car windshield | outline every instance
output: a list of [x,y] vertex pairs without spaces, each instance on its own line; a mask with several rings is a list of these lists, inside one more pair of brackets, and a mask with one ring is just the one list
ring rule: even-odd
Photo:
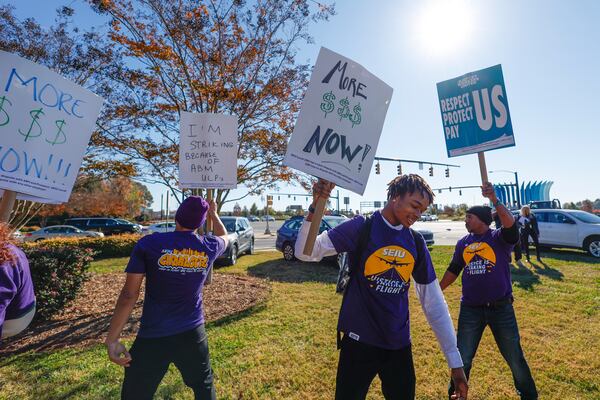
[[228,220],[222,219],[222,221],[228,233],[234,233],[235,231],[235,227],[236,225],[235,220]]
[[128,221],[123,219],[117,219],[117,222],[121,224],[130,224],[132,223]]
[[587,223],[600,224],[600,217],[590,213],[582,211],[575,211],[571,213],[568,214],[585,223]]
[[332,227],[330,228],[334,228],[340,224],[348,220],[347,218],[343,217],[324,217],[324,220]]

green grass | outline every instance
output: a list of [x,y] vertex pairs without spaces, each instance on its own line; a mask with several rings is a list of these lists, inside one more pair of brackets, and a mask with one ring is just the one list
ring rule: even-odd
[[[337,358],[335,330],[341,297],[334,293],[335,267],[325,264],[285,263],[278,252],[268,252],[241,257],[235,266],[218,268],[218,272],[244,274],[270,279],[273,293],[265,305],[211,324],[208,328],[211,356],[215,372],[218,399],[333,399]],[[515,304],[524,349],[542,399],[600,399],[600,358],[597,353],[600,346],[600,262],[580,253],[559,251],[543,254],[546,265],[537,264],[513,269]],[[85,349],[75,349],[37,354],[29,353],[3,358],[0,362],[0,399],[110,399],[119,397],[122,370],[109,362],[101,345]],[[445,362],[411,289],[411,321],[418,399],[439,399],[444,397],[448,374]],[[487,329],[475,359],[471,380],[470,399],[517,399],[510,374],[495,345],[491,333]],[[172,366],[155,396],[160,399],[193,399],[191,391],[185,387],[177,370]],[[432,249],[432,258],[440,277],[451,257],[452,247],[437,246]],[[93,271],[122,271],[128,259],[113,259],[94,263]],[[460,296],[459,281],[445,292],[455,322]],[[382,399],[379,382],[376,378],[368,399]]]

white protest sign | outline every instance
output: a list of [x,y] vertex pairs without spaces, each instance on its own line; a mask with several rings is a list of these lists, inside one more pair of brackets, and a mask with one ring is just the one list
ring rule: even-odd
[[297,122],[287,148],[284,164],[317,177],[323,178],[358,194],[363,194],[367,183],[389,104],[391,100],[393,89],[360,65],[351,60],[325,48],[321,48],[310,81]]
[[236,116],[211,113],[198,113],[182,112],[180,119],[179,181],[180,188],[233,189],[237,187],[237,163],[238,141],[237,131],[238,121]]
[[[33,196],[21,193],[17,193],[16,200],[20,200],[29,201],[48,204],[59,204],[63,202],[59,201],[43,198]],[[0,189],[0,197],[3,197],[5,191]]]
[[74,183],[103,102],[102,98],[42,66],[7,52],[0,51],[0,188],[29,195],[36,201],[52,203],[68,201]]

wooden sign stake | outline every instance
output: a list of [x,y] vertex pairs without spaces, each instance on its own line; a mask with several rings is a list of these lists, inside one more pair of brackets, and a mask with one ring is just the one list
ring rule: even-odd
[[10,217],[12,211],[16,200],[17,193],[13,191],[8,190],[4,190],[3,196],[0,201],[0,222],[4,222],[8,224]]
[[478,152],[479,165],[482,182],[482,184],[484,184],[489,181],[488,180],[488,175],[485,158],[485,153],[483,152]]
[[321,222],[324,212],[326,204],[326,199],[319,197],[317,201],[310,228],[306,241],[303,252],[304,255],[311,256],[314,246],[315,241],[320,229]]

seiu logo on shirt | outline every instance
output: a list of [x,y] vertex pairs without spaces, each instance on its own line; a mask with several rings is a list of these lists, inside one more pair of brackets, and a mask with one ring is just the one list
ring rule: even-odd
[[496,256],[494,251],[489,244],[482,242],[475,242],[465,247],[462,255],[466,265],[465,272],[470,275],[477,275],[491,272],[496,263]]
[[208,267],[208,258],[204,252],[200,252],[196,250],[190,249],[177,250],[163,249],[163,255],[158,259],[159,270],[179,272],[203,272]]
[[411,253],[402,247],[398,246],[386,246],[376,250],[366,259],[364,273],[366,278],[370,281],[369,286],[377,292],[388,294],[395,294],[404,293],[408,288],[410,284],[410,278],[415,264],[415,260]]

